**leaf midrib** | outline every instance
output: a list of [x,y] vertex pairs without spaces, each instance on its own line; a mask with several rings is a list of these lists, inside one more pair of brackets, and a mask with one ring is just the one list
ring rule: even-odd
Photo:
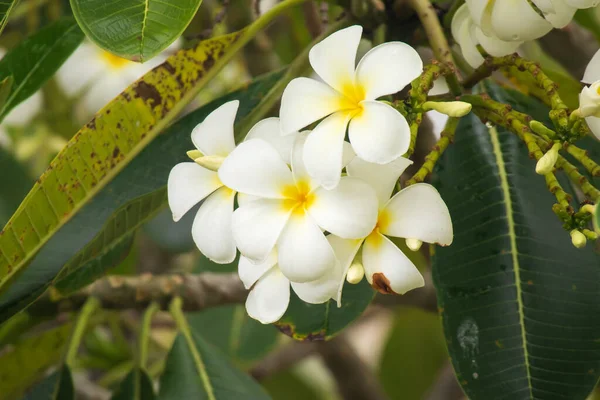
[[500,181],[500,185],[504,199],[506,210],[508,230],[508,235],[510,239],[510,249],[513,265],[517,295],[517,301],[521,334],[521,338],[523,345],[523,351],[529,391],[529,397],[533,399],[531,374],[527,346],[527,342],[524,317],[524,308],[520,276],[520,267],[518,257],[517,239],[515,229],[515,222],[513,216],[513,208],[512,199],[510,193],[510,188],[505,163],[496,127],[490,127],[489,130],[493,151],[498,169]]

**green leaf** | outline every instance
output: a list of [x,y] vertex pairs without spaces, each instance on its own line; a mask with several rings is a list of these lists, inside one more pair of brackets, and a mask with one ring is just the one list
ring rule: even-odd
[[15,6],[18,2],[20,0],[0,0],[0,34],[2,33],[8,21],[10,14]]
[[11,91],[12,87],[14,83],[14,78],[11,76],[7,76],[9,77],[6,77],[0,81],[0,108],[3,107]]
[[178,335],[167,358],[164,373],[160,381],[160,390],[158,398],[161,400],[200,399],[220,400],[249,399],[257,400],[269,398],[260,386],[247,375],[233,367],[219,351],[206,342],[196,332],[192,332],[187,336],[183,334]]
[[593,219],[593,223],[595,231],[599,234],[600,234],[600,203],[597,203],[595,209],[595,211]]
[[33,179],[28,174],[24,167],[5,149],[0,146],[0,171],[4,171],[0,175],[0,188],[2,188],[0,192],[0,225],[4,225],[15,211],[27,193],[33,183]]
[[319,400],[324,398],[321,395],[291,371],[289,370],[279,372],[272,376],[267,377],[264,381],[260,381],[273,400],[305,400],[309,399],[314,400]]
[[[22,279],[27,266],[38,252],[46,250],[52,254],[44,263],[53,263],[53,268],[30,264],[33,270],[32,281],[19,280],[23,285],[12,286],[0,301],[0,309],[28,293],[34,293],[36,289],[24,288],[32,284],[37,287],[53,278],[64,264],[99,232],[99,224],[103,224],[117,208],[121,207],[134,198],[160,189],[166,182],[166,176],[173,165],[162,164],[163,154],[155,153],[151,161],[142,157],[143,164],[135,163],[134,168],[146,169],[152,163],[158,163],[165,170],[158,178],[145,174],[139,179],[126,179],[126,186],[137,189],[126,191],[123,179],[114,194],[102,190],[180,112],[184,104],[216,73],[213,66],[232,56],[227,51],[240,34],[235,33],[202,42],[195,48],[179,52],[140,79],[102,109],[93,120],[81,129],[51,163],[47,170],[38,180],[0,235],[0,289],[6,290],[9,282],[20,273]],[[84,226],[52,241],[53,248],[47,246],[49,239],[54,239],[68,221],[77,225],[83,207],[93,199],[97,207],[87,215],[92,221],[93,230],[89,229],[90,220],[80,221]],[[132,207],[129,213],[136,223],[135,217],[148,210]],[[143,182],[148,182],[153,189],[149,191]],[[124,193],[136,194],[127,197]]]
[[64,18],[42,29],[23,41],[16,47],[7,53],[0,61],[0,80],[12,76],[14,80],[11,93],[0,108],[0,121],[12,109],[37,91],[55,73],[82,41],[84,36],[72,18]]
[[180,36],[191,21],[203,0],[124,0],[109,2],[105,0],[70,0],[73,13],[81,28],[92,41],[108,51],[121,57],[136,61],[143,62],[153,57],[166,48]]
[[[473,399],[497,398],[500,392],[505,398],[584,398],[593,388],[600,373],[600,320],[594,317],[600,310],[598,303],[600,272],[600,259],[590,247],[580,250],[571,245],[569,236],[551,210],[556,199],[548,192],[543,178],[534,172],[535,162],[529,158],[527,149],[517,136],[501,128],[489,128],[472,114],[461,120],[454,143],[443,156],[433,182],[448,205],[454,224],[454,242],[450,247],[436,248],[433,260],[433,273],[448,348],[458,379],[468,396]],[[526,103],[514,100],[511,94],[494,85],[488,85],[488,93],[497,100],[510,103],[518,110],[536,116],[544,109],[532,98]]]
[[154,400],[156,396],[153,389],[152,382],[147,373],[139,368],[134,368],[127,376],[120,385],[119,387],[112,397],[111,400]]
[[0,358],[0,392],[5,399],[18,398],[42,376],[48,368],[61,360],[72,329],[72,324],[65,324],[55,328],[35,333],[30,336],[25,336],[2,351]]
[[289,307],[284,315],[275,325],[285,334],[297,340],[304,341],[327,340],[331,338],[362,314],[374,297],[375,292],[364,278],[361,283],[354,285],[346,283],[343,290],[342,305],[338,308],[336,302],[331,300],[323,304],[309,304],[301,301],[292,290]]
[[75,392],[70,369],[64,364],[59,370],[51,374],[34,387],[31,391],[24,396],[23,400],[75,400]]
[[233,360],[246,363],[261,358],[274,346],[279,335],[276,329],[270,325],[264,325],[249,317],[243,305],[231,305],[210,309],[197,313],[188,313],[187,317],[191,328],[209,342],[217,347]]

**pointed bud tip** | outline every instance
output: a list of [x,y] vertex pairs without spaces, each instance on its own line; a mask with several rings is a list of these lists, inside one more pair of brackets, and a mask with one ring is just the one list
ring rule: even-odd
[[363,279],[364,275],[365,274],[364,269],[361,263],[355,261],[349,268],[346,277],[347,282],[351,284],[358,284]]
[[433,110],[437,111],[450,117],[454,117],[459,118],[464,116],[468,114],[472,109],[472,105],[468,103],[460,101],[440,102],[428,101],[423,104],[422,108],[426,111]]
[[570,232],[572,243],[576,248],[580,249],[585,247],[587,243],[587,239],[585,235],[581,232],[575,229]]
[[557,161],[559,156],[558,151],[560,147],[560,144],[555,144],[550,150],[539,159],[536,165],[536,173],[542,175],[548,174],[548,173],[552,172]]
[[413,239],[409,238],[410,239],[405,239],[406,244],[409,249],[414,252],[419,251],[423,243],[422,241],[417,239]]
[[203,157],[203,153],[198,150],[194,149],[195,150],[191,150],[186,153],[189,158],[193,160],[195,160],[198,158]]

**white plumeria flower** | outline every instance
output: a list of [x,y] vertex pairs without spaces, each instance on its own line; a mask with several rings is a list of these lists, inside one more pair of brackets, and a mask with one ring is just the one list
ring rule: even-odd
[[448,209],[435,188],[429,184],[419,183],[403,189],[390,198],[397,181],[403,172],[413,162],[402,157],[387,165],[381,165],[369,163],[357,157],[347,167],[348,175],[365,180],[371,184],[377,193],[379,204],[378,222],[373,230],[363,238],[356,240],[348,240],[332,237],[330,240],[341,265],[342,273],[338,288],[337,300],[339,307],[345,278],[358,252],[362,247],[362,264],[368,282],[380,292],[401,294],[424,285],[424,279],[413,263],[388,237],[404,238],[409,242],[418,242],[437,243],[445,246],[451,244],[453,239],[453,229]]
[[98,47],[92,43],[86,41],[81,44],[57,72],[57,79],[67,94],[72,96],[81,95],[85,113],[92,114],[98,111],[111,100],[124,90],[131,84],[155,67],[164,62],[168,56],[180,47],[180,41],[176,41],[162,53],[142,64],[130,61],[112,54]]
[[302,283],[291,282],[282,272],[277,263],[277,251],[273,250],[269,256],[263,262],[255,264],[241,255],[238,267],[238,274],[246,288],[251,290],[246,301],[246,308],[248,315],[264,324],[276,322],[283,316],[288,307],[290,299],[290,285],[301,300],[313,304],[320,304],[336,297],[338,284],[341,274],[341,267],[339,263],[320,279],[312,282]]
[[233,215],[233,236],[241,254],[257,264],[264,261],[277,244],[279,268],[289,280],[302,283],[317,280],[335,267],[336,259],[332,249],[321,229],[345,238],[355,238],[363,236],[372,230],[377,218],[377,198],[370,186],[359,179],[344,177],[334,190],[326,190],[311,178],[306,171],[302,156],[306,134],[300,134],[295,144],[291,158],[291,170],[274,147],[262,139],[254,138],[241,143],[225,160],[218,171],[221,182],[238,192],[257,197],[253,201],[243,202]]
[[[230,263],[235,259],[236,249],[232,234],[231,222],[236,192],[225,186],[219,179],[217,171],[223,161],[235,149],[234,132],[234,124],[239,104],[238,99],[222,105],[209,114],[204,121],[194,128],[191,135],[192,141],[197,150],[195,162],[186,162],[178,164],[171,170],[168,180],[168,201],[175,222],[179,221],[191,208],[204,199],[204,202],[199,209],[192,225],[192,233],[193,239],[200,251],[208,258],[217,263]],[[246,137],[259,137],[269,142],[288,163],[295,136],[283,137],[279,134],[279,120],[275,118],[268,118],[255,125]],[[244,200],[239,196],[238,202]]]
[[490,55],[498,57],[514,53],[523,41],[504,41],[485,32],[481,28],[475,24],[466,4],[459,8],[453,18],[451,25],[452,34],[457,44],[458,44],[465,59],[474,69],[484,63],[484,59],[477,47],[479,45]]
[[325,83],[307,78],[296,78],[289,83],[282,96],[280,115],[283,135],[298,130],[325,117],[307,138],[304,154],[304,162],[309,174],[327,189],[334,188],[340,180],[343,154],[343,144],[347,128],[352,146],[358,157],[377,163],[387,163],[399,157],[409,149],[410,131],[406,119],[396,110],[384,102],[376,101],[379,97],[395,93],[401,90],[422,73],[423,64],[417,52],[405,43],[397,42],[384,43],[372,49],[363,57],[355,68],[355,61],[363,27],[353,26],[334,33],[313,47],[309,53],[309,60],[314,70]]
[[588,126],[596,138],[600,139],[600,51],[598,51],[591,60],[586,68],[582,82],[592,85],[589,87],[584,87],[580,96],[580,104],[579,109],[581,116],[585,117]]

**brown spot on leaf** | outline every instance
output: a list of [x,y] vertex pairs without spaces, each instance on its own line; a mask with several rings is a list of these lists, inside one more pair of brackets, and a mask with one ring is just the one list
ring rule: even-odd
[[139,83],[132,88],[136,95],[144,101],[148,100],[152,100],[155,107],[162,103],[162,97],[156,87],[144,81],[140,81]]
[[119,156],[120,152],[120,148],[117,146],[116,146],[113,151],[112,156],[113,158],[117,158]]
[[391,288],[389,279],[382,273],[375,273],[372,277],[372,287],[379,292],[383,294],[396,294]]

